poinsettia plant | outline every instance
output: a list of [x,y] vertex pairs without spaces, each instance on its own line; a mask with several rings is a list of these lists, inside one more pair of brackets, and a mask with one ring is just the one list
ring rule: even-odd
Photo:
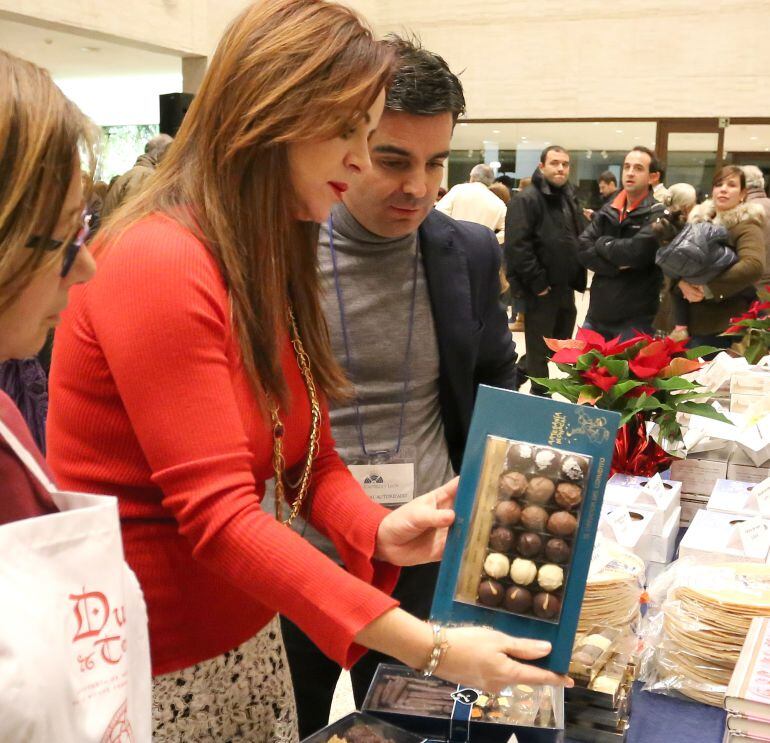
[[[743,355],[750,364],[755,364],[763,357],[768,354],[770,347],[770,302],[764,302],[754,301],[745,314],[730,319],[731,324],[722,335],[729,336],[743,336],[740,345]],[[765,287],[766,290],[770,291],[770,287]]]
[[701,357],[717,350],[708,346],[686,349],[686,341],[675,341],[667,337],[658,339],[643,333],[623,342],[618,338],[607,341],[597,332],[580,328],[575,339],[564,340],[546,339],[547,345],[554,353],[551,359],[566,376],[559,378],[537,378],[533,381],[573,402],[621,412],[621,426],[638,417],[657,423],[662,437],[672,441],[681,440],[681,430],[676,418],[679,412],[730,422],[706,401],[707,393],[700,385],[681,377],[702,367]]

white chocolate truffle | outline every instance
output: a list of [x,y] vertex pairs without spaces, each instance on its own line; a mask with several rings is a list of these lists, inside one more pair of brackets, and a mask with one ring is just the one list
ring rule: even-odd
[[554,591],[558,589],[562,586],[564,577],[563,569],[557,565],[551,564],[546,564],[541,567],[538,572],[537,577],[539,585],[546,591]]
[[540,449],[535,456],[535,465],[538,470],[544,470],[552,466],[556,459],[556,454],[554,451],[546,449]]
[[510,578],[516,583],[523,586],[531,584],[534,581],[537,574],[537,567],[533,561],[520,558],[516,558],[513,562],[510,569]]
[[508,573],[510,566],[509,560],[505,555],[497,553],[490,553],[487,557],[484,563],[484,570],[486,574],[493,578],[502,578]]
[[611,639],[601,634],[593,634],[586,637],[583,641],[583,645],[592,645],[599,648],[604,652],[612,643]]
[[581,480],[584,475],[584,470],[585,462],[582,463],[577,457],[569,456],[564,459],[561,468],[563,476],[570,480],[574,481]]

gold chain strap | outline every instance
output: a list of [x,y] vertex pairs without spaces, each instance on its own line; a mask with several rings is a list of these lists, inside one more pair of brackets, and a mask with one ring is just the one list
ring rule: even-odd
[[[289,527],[298,514],[310,485],[313,462],[319,448],[321,421],[321,410],[310,366],[310,361],[302,344],[293,311],[289,308],[288,313],[292,344],[299,368],[307,390],[311,409],[311,425],[307,457],[300,477],[296,483],[292,483],[285,478],[285,462],[283,452],[283,440],[285,429],[279,415],[279,406],[269,398],[271,420],[273,431],[273,456],[272,460],[275,477],[275,505],[276,519]],[[296,496],[292,504],[288,519],[283,520],[283,505],[285,498],[285,480],[289,488],[298,490]]]

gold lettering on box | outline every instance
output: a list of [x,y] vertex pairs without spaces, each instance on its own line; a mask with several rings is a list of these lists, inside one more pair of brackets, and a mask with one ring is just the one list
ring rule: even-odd
[[553,417],[551,430],[548,441],[549,445],[562,444],[565,434],[567,421],[566,416],[562,413],[556,412]]

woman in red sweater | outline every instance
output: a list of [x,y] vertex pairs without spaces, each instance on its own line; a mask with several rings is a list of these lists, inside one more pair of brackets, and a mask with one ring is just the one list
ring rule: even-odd
[[[380,116],[392,60],[349,9],[319,0],[269,0],[249,7],[226,32],[175,141],[148,188],[119,212],[100,237],[97,278],[77,294],[55,341],[48,436],[50,465],[67,486],[119,496],[126,554],[143,587],[149,611],[155,690],[156,740],[294,740],[293,703],[275,616],[280,611],[301,627],[330,657],[348,666],[369,646],[421,668],[438,659],[438,675],[493,689],[518,681],[560,683],[562,678],[512,659],[546,655],[548,646],[473,627],[447,630],[448,648],[436,644],[432,627],[400,610],[389,596],[401,565],[439,559],[451,520],[455,483],[391,512],[369,501],[335,453],[324,398],[345,393],[346,381],[332,354],[319,303],[315,254],[318,226],[352,179],[370,166],[367,141]],[[290,529],[292,515],[299,511],[337,546],[348,570],[339,568]],[[277,519],[260,508],[267,480],[274,478],[290,509]]]

